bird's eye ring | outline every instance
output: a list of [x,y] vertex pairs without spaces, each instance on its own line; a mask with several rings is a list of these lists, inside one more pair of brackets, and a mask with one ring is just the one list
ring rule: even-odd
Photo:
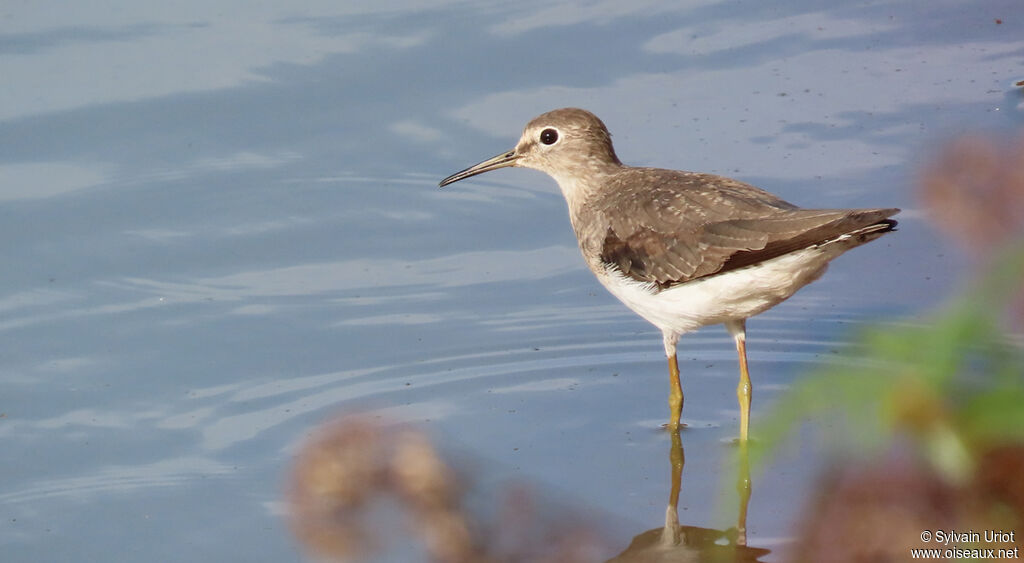
[[559,137],[557,130],[552,128],[545,128],[540,134],[540,142],[546,145],[551,145],[557,142]]

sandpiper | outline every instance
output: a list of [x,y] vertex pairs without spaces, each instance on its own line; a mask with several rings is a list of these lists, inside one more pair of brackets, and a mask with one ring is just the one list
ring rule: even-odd
[[712,174],[622,165],[615,154],[608,129],[598,117],[579,108],[564,108],[545,113],[528,122],[516,147],[441,180],[440,187],[485,172],[509,166],[525,167],[545,172],[556,180],[568,205],[570,219],[585,261],[603,286],[623,303],[661,330],[670,374],[670,429],[679,429],[683,398],[675,349],[680,335],[707,325],[724,324],[734,338],[739,358],[740,378],[737,392],[740,408],[740,440],[747,440],[752,390],[746,361],[745,320],[782,302],[823,274],[829,262],[844,252],[893,231],[897,221],[886,219],[900,209],[803,209],[761,189],[733,179]]

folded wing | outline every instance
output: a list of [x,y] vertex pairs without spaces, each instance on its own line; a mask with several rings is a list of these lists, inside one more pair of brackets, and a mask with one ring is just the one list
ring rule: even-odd
[[649,188],[643,197],[631,197],[629,190],[613,190],[599,204],[598,212],[618,208],[614,213],[601,213],[607,220],[596,223],[603,231],[590,234],[600,246],[600,261],[615,266],[624,274],[639,281],[655,283],[662,288],[758,263],[804,248],[820,245],[847,235],[892,230],[896,223],[888,218],[899,209],[855,209],[823,210],[801,209],[753,186],[723,177],[652,169],[633,169],[647,177],[621,179],[635,186],[637,181],[646,181]]

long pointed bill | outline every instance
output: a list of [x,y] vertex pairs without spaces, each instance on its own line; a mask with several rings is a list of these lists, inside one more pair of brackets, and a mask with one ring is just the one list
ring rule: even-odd
[[439,183],[440,188],[460,180],[493,170],[505,167],[514,166],[519,157],[514,150],[506,152],[491,158],[458,172],[446,178]]

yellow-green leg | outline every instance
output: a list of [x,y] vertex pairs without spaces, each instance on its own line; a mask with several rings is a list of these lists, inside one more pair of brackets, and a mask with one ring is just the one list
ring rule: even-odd
[[670,416],[669,429],[675,431],[680,427],[681,412],[683,407],[684,397],[681,386],[680,375],[676,355],[674,354],[668,357],[668,361],[670,380],[670,392],[669,396]]
[[752,399],[752,386],[748,372],[745,341],[745,320],[726,323],[727,327],[734,338],[739,359],[740,379],[737,388],[737,396],[740,409],[740,440],[745,442],[748,438],[750,411]]
[[676,345],[678,341],[679,335],[669,331],[663,331],[663,342],[668,363],[670,379],[670,392],[669,397],[670,417],[670,421],[667,427],[669,430],[676,431],[680,428],[681,424],[680,422],[684,399],[676,355]]

